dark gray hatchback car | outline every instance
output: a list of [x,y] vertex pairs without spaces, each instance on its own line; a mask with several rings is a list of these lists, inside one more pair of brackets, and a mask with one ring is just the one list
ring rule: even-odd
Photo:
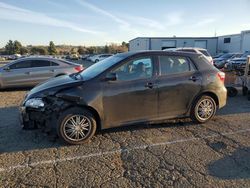
[[37,86],[27,94],[21,107],[21,118],[22,124],[25,129],[43,127],[47,130],[57,130],[58,135],[66,142],[72,144],[80,144],[85,142],[93,136],[97,128],[104,129],[143,122],[146,123],[173,118],[177,118],[190,116],[195,121],[199,123],[204,123],[213,117],[217,109],[223,107],[226,103],[227,92],[224,83],[225,74],[221,72],[210,64],[203,55],[199,54],[183,52],[151,51],[143,51],[141,52],[131,52],[118,54],[104,60],[93,65],[79,73],[69,75],[51,79],[43,84]]

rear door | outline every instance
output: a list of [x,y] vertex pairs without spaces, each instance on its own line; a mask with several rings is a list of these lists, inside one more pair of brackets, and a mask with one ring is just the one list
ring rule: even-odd
[[190,103],[199,92],[201,89],[201,76],[200,74],[190,60],[186,57],[176,56],[160,55],[158,56],[159,68],[159,75],[157,83],[159,89],[158,108],[158,113],[160,118],[169,117],[175,117],[186,113],[188,109]]
[[32,69],[30,72],[30,79],[33,85],[39,84],[40,83],[44,81],[49,79],[49,78],[53,77],[54,73],[54,67],[51,66],[51,61],[47,60],[41,60],[37,59],[39,60],[33,60],[31,61]]

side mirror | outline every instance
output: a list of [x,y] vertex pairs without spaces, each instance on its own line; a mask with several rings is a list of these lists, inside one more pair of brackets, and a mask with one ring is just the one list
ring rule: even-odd
[[9,67],[5,67],[4,69],[3,67],[3,70],[8,71],[10,71],[10,68]]
[[117,79],[117,74],[115,73],[108,73],[105,78],[106,81],[116,81]]

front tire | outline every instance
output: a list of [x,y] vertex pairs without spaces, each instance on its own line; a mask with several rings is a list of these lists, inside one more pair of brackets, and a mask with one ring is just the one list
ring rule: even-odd
[[197,99],[194,103],[191,110],[191,114],[190,115],[192,120],[197,123],[204,123],[208,121],[215,115],[217,107],[215,102],[213,98],[209,96],[205,95]]
[[69,144],[74,144],[74,145],[86,143],[87,142],[92,138],[96,131],[96,122],[94,116],[88,111],[84,109],[75,107],[76,108],[72,108],[68,109],[61,114],[58,120],[57,129],[58,134],[61,139],[65,142]]

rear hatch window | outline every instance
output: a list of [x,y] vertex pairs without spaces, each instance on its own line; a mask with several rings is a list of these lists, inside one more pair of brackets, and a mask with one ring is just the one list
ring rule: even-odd
[[205,50],[199,50],[202,54],[208,57],[210,57],[210,54]]

